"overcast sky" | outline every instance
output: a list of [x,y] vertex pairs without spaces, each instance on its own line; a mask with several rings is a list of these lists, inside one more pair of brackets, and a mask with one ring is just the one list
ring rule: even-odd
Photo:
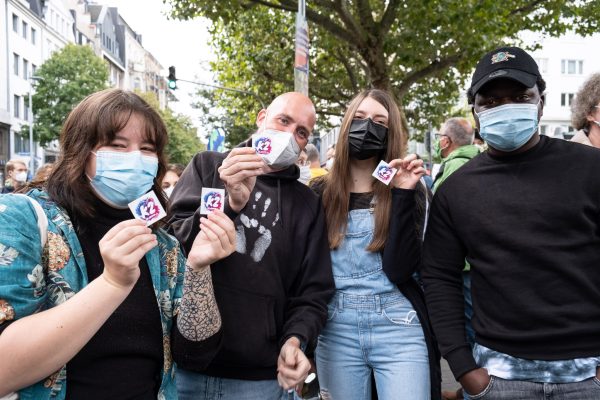
[[[194,80],[212,84],[212,77],[208,63],[211,59],[212,53],[208,43],[209,38],[208,29],[209,23],[205,20],[199,18],[189,21],[169,20],[166,15],[169,7],[160,0],[95,0],[100,4],[104,4],[118,8],[119,13],[133,30],[142,35],[142,45],[157,58],[165,70],[163,72],[165,77],[168,73],[168,67],[172,65],[176,67],[177,77],[181,79]],[[177,112],[190,116],[195,125],[199,127],[198,118],[198,112],[189,106],[192,99],[190,95],[198,86],[180,82],[175,93],[180,102],[170,102],[170,107]],[[202,137],[206,132],[200,132]]]

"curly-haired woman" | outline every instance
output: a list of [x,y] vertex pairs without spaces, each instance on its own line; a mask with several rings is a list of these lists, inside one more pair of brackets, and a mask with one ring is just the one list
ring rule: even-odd
[[595,73],[588,78],[576,95],[571,107],[572,111],[572,126],[578,131],[572,139],[572,141],[600,148],[600,73]]

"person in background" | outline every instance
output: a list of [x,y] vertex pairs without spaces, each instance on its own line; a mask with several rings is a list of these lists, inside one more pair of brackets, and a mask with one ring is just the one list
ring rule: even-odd
[[20,190],[25,184],[27,180],[28,169],[26,164],[23,160],[14,159],[7,162],[5,170],[6,170],[6,178],[4,183],[4,187],[1,193],[11,193]]
[[318,150],[316,146],[310,143],[306,146],[305,150],[309,164],[310,168],[310,180],[320,176],[327,174],[327,169],[321,167],[320,160],[320,155]]
[[454,172],[480,153],[479,148],[473,145],[473,129],[469,121],[465,118],[450,118],[445,122],[437,136],[436,150],[437,154],[441,159],[442,163],[433,183],[433,191],[435,192],[440,185]]
[[600,73],[594,73],[584,83],[575,97],[571,106],[572,113],[571,118],[573,128],[578,130],[571,140],[571,141],[584,144],[598,148],[600,148]]
[[167,196],[167,198],[170,198],[173,191],[180,177],[183,172],[184,168],[181,164],[168,164],[166,172],[164,178],[162,179],[161,186],[163,190]]
[[[311,178],[310,167],[310,163],[309,163],[307,154],[305,150],[301,150],[300,154],[296,163],[300,171],[300,174],[298,180],[303,184],[307,185]],[[307,146],[309,145],[311,144],[307,144]]]
[[333,144],[329,146],[329,147],[326,154],[326,163],[324,168],[329,171],[332,169],[334,160],[335,152],[335,144]]
[[52,163],[47,163],[43,165],[36,171],[36,172],[32,180],[32,182],[38,182],[42,183],[46,181],[52,171],[54,164]]
[[[317,369],[322,399],[369,400],[374,390],[371,377],[373,373],[377,396],[382,399],[404,399],[421,400],[441,398],[439,356],[428,320],[422,291],[414,276],[421,263],[421,244],[426,212],[426,187],[419,181],[425,172],[422,161],[413,154],[403,158],[403,134],[400,113],[391,95],[379,89],[369,89],[358,94],[350,103],[342,121],[332,171],[312,181],[311,185],[322,197],[327,219],[328,235],[336,292],[328,307],[328,322],[319,338],[316,354]],[[398,169],[388,186],[371,176],[381,160],[388,161],[390,167]]]
[[[181,353],[180,348],[195,349],[198,359],[209,363],[221,338],[221,320],[214,296],[209,265],[231,253],[235,247],[235,231],[232,221],[222,213],[216,212],[198,222],[202,228],[189,247],[187,261],[177,241],[162,229],[162,220],[149,227],[145,222],[134,218],[127,205],[152,189],[162,207],[167,208],[159,183],[166,170],[164,150],[168,139],[166,127],[157,112],[135,93],[113,88],[89,95],[68,114],[60,136],[60,157],[46,182],[24,195],[0,195],[0,269],[0,398],[16,390],[21,399],[50,400],[76,399],[99,400],[114,399],[177,400],[172,356]],[[154,212],[159,206],[152,202],[144,204]]]

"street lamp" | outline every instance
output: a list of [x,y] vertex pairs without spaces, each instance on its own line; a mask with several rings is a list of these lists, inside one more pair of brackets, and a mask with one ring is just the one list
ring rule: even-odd
[[28,119],[29,129],[29,144],[30,150],[29,148],[30,160],[30,169],[29,169],[32,177],[34,173],[34,168],[33,137],[33,116],[32,99],[33,81],[37,81],[43,79],[40,77],[31,75],[29,79],[30,88],[28,97],[29,111]]

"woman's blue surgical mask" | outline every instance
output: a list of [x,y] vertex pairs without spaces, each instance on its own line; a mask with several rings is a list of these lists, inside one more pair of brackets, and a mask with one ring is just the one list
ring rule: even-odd
[[479,120],[480,129],[480,133],[482,137],[489,146],[500,151],[509,152],[517,150],[530,140],[538,128],[538,108],[539,104],[521,103],[517,104],[508,104],[489,109],[476,114]]
[[101,150],[94,153],[96,156],[96,174],[91,180],[91,185],[98,196],[109,205],[119,208],[127,208],[128,204],[146,193],[152,188],[158,168],[158,157],[142,155],[141,151],[125,152],[118,152]]

